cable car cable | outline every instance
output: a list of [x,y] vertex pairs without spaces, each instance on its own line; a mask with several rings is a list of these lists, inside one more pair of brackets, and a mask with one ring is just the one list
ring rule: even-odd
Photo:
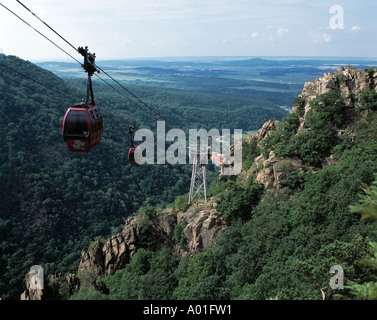
[[0,5],[10,12],[19,19],[43,37],[57,47],[62,51],[73,59],[81,65],[80,61],[79,61],[66,51],[39,31],[32,26],[30,24],[15,13],[4,5],[0,3]]
[[[157,115],[164,120],[174,128],[174,126],[160,114],[140,99],[128,89],[116,80],[104,70],[100,67],[96,65],[95,66],[112,80],[125,90],[131,95],[138,101],[151,111]],[[16,1],[34,16],[52,31],[70,46],[77,52],[79,52],[79,50],[77,49],[67,40],[48,24],[40,18],[32,11],[20,1],[16,0]],[[74,59],[76,61],[81,64],[78,60]],[[132,100],[129,99],[129,100],[135,104]]]
[[[96,67],[116,83],[125,90],[131,95],[139,102],[150,110],[164,120],[174,128],[174,126],[160,114],[140,99],[128,89],[120,83],[100,67],[95,64],[93,65]],[[16,1],[46,26],[57,35],[70,46],[77,52],[79,52],[79,50],[74,46],[43,20],[40,18],[19,0],[16,0]],[[76,61],[81,64],[79,61],[74,58],[72,58]],[[136,103],[132,101],[134,100],[129,99],[131,102],[135,104]],[[119,90],[118,93],[120,93]],[[66,53],[64,50],[63,51]]]
[[57,90],[42,83],[20,72],[11,67],[8,66],[0,62],[0,66],[2,66],[24,77],[34,82],[59,94],[71,100],[73,98],[65,94],[60,92]]
[[[97,74],[94,74],[94,75],[106,84],[110,86],[110,87],[116,91],[121,95],[128,100],[133,104],[135,104],[135,102],[127,96],[125,95],[116,88],[102,78]],[[158,119],[152,115],[148,115],[153,118],[157,121],[158,121]]]
[[106,75],[120,86],[146,107],[161,118],[162,119],[164,120],[174,128],[175,127],[160,114],[152,108],[150,107],[135,95],[120,83],[105,71],[100,67],[96,65],[97,68]]
[[26,6],[21,2],[21,1],[17,0],[16,1],[33,15],[46,26],[63,40],[76,51],[78,52],[78,49],[75,47],[68,41],[44,21],[40,18]]
[[[39,85],[40,85],[61,95],[71,100],[73,98],[59,91],[40,82],[36,80],[31,77],[24,74],[16,70],[15,69],[0,62],[0,66],[4,67],[16,73],[25,78],[34,82]],[[115,90],[124,97],[133,103],[134,101],[122,93],[116,88],[107,82],[102,78],[96,74],[95,74],[100,80],[104,82]],[[1,75],[2,77],[15,82],[19,84],[32,90],[36,90],[16,80],[7,77],[2,74]],[[43,94],[50,97],[51,98],[57,99],[58,98],[42,93]],[[157,121],[159,120],[152,115],[148,115]]]
[[[11,10],[4,5],[0,3],[0,5],[10,12],[19,19],[31,28],[50,42],[52,43],[59,49],[70,57],[75,61],[82,66],[81,62],[75,58],[55,43],[46,36],[36,29],[23,19]],[[76,50],[75,51],[79,53],[79,50],[77,49],[63,37],[50,27],[41,19],[29,9],[25,6],[19,1],[18,1],[20,5],[21,4],[37,18],[41,21],[56,33],[60,37],[72,47]],[[100,77],[96,74],[95,73],[96,76],[108,85],[110,86],[120,94],[121,94],[134,104],[136,104],[135,102],[123,94]],[[18,71],[12,70],[16,72]]]
[[[22,83],[14,79],[8,77],[3,74],[0,74],[0,78],[1,77],[10,81],[12,81],[20,85],[33,91],[35,91],[35,88],[33,88]],[[38,94],[43,95],[52,99],[59,99],[60,102],[60,98],[58,98],[55,96],[50,95],[46,93],[40,92],[38,92]]]

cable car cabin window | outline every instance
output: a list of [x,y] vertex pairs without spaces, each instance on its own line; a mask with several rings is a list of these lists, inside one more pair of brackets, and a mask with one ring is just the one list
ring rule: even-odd
[[89,113],[90,117],[92,131],[94,132],[98,132],[102,130],[103,130],[102,118],[100,117],[98,109],[96,107],[92,107],[94,108],[89,109]]
[[86,134],[88,131],[88,125],[85,111],[83,110],[70,110],[66,118],[65,123],[64,129],[65,133],[70,134]]
[[97,122],[95,118],[94,113],[91,109],[90,111],[90,118],[92,131],[95,132],[99,131],[98,129]]
[[100,119],[98,120],[99,122],[99,126],[101,131],[103,129],[103,125],[102,118],[98,118]]

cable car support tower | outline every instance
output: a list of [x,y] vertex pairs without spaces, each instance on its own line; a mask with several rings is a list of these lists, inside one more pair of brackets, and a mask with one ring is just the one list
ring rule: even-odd
[[202,146],[202,147],[190,145],[189,150],[189,156],[192,161],[192,172],[190,188],[188,204],[191,204],[195,198],[202,201],[207,202],[206,193],[206,163],[207,163],[206,159],[210,155],[208,146]]

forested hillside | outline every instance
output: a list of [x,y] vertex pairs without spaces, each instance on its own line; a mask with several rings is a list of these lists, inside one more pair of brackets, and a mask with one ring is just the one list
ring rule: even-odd
[[[251,98],[232,96],[216,93],[211,93],[189,92],[181,90],[138,86],[132,85],[127,87],[145,102],[149,105],[157,108],[158,112],[176,128],[182,129],[187,133],[189,129],[202,128],[209,130],[213,128],[222,129],[242,129],[246,131],[258,130],[267,119],[271,118],[282,119],[288,112],[280,108],[275,104],[260,98]],[[127,121],[134,121],[140,127],[149,127],[154,131],[156,126],[155,114],[142,105],[138,106],[131,104],[125,110],[124,98],[115,92],[112,88],[100,81],[95,81],[94,88],[98,96],[97,103],[99,105],[111,106],[115,110],[123,110],[124,118]],[[67,83],[71,84],[77,87],[86,88],[86,81],[74,79],[66,79]],[[116,113],[112,113],[108,112],[104,117],[116,117]],[[166,131],[172,129],[172,126],[166,123]]]
[[[105,270],[96,269],[98,277],[89,289],[83,273],[81,288],[70,299],[249,299],[253,300],[284,299],[375,299],[377,284],[376,204],[377,164],[377,104],[376,83],[377,73],[374,68],[359,71],[349,67],[342,68],[315,81],[306,84],[302,93],[296,100],[295,111],[281,122],[267,122],[255,137],[248,139],[243,145],[243,171],[239,176],[224,177],[213,182],[209,192],[216,203],[215,209],[228,226],[216,237],[215,244],[192,256],[174,254],[170,247],[156,251],[148,240],[134,253],[130,262],[110,275],[104,276]],[[345,288],[340,290],[330,286],[331,266],[341,266],[344,271]],[[181,223],[174,231],[174,241],[184,248],[188,245],[187,235],[191,226]],[[146,207],[138,213],[143,222],[140,233],[145,234],[154,216],[154,207]],[[66,284],[63,297],[68,299]],[[87,270],[86,278],[92,270]]]
[[[104,123],[104,132],[100,146],[87,154],[70,153],[63,142],[61,131],[63,117],[67,108],[85,98],[85,81],[66,82],[49,72],[16,57],[2,55],[2,63],[58,91],[54,92],[7,68],[0,66],[0,132],[1,136],[0,153],[0,299],[18,299],[24,285],[24,277],[32,265],[42,265],[46,276],[51,274],[77,271],[81,251],[96,237],[106,237],[117,232],[123,225],[125,218],[137,211],[143,204],[162,207],[173,202],[177,196],[188,192],[191,169],[190,165],[146,165],[135,167],[128,163],[127,155],[130,142],[127,132],[129,122],[138,128],[144,127],[156,130],[156,119],[142,106],[137,107],[103,83],[95,83],[95,95]],[[131,89],[140,97],[179,128],[185,129],[202,127],[206,128],[256,130],[270,117],[280,119],[287,113],[274,105],[251,100],[232,97],[225,98],[209,94],[193,94],[172,90],[145,88],[135,86]],[[215,177],[214,172],[208,179]]]

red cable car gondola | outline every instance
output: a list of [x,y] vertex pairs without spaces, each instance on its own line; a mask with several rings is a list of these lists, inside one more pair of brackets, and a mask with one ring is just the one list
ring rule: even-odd
[[135,152],[137,148],[137,146],[132,146],[129,150],[128,154],[128,158],[131,165],[138,165],[138,164],[135,159]]
[[134,127],[135,126],[129,125],[129,131],[131,142],[131,148],[129,149],[128,156],[129,161],[131,165],[138,165],[138,164],[135,159],[135,153],[138,146],[135,145],[133,141],[133,137]]
[[[95,65],[95,54],[89,54],[87,46],[84,50],[81,46],[78,50],[84,57],[84,63],[83,67],[88,74],[88,79],[86,103],[79,104],[69,108],[66,113],[64,118],[62,128],[64,141],[71,152],[88,152],[97,147],[101,139],[103,131],[103,123],[98,109],[95,105],[91,77],[95,72],[99,72]],[[91,96],[91,100],[89,103],[89,94]]]
[[97,107],[92,105],[87,106],[85,105],[76,105],[68,109],[65,115],[63,123],[63,137],[66,144],[70,151],[75,152],[88,152],[97,147],[101,139],[103,131],[103,123]]

